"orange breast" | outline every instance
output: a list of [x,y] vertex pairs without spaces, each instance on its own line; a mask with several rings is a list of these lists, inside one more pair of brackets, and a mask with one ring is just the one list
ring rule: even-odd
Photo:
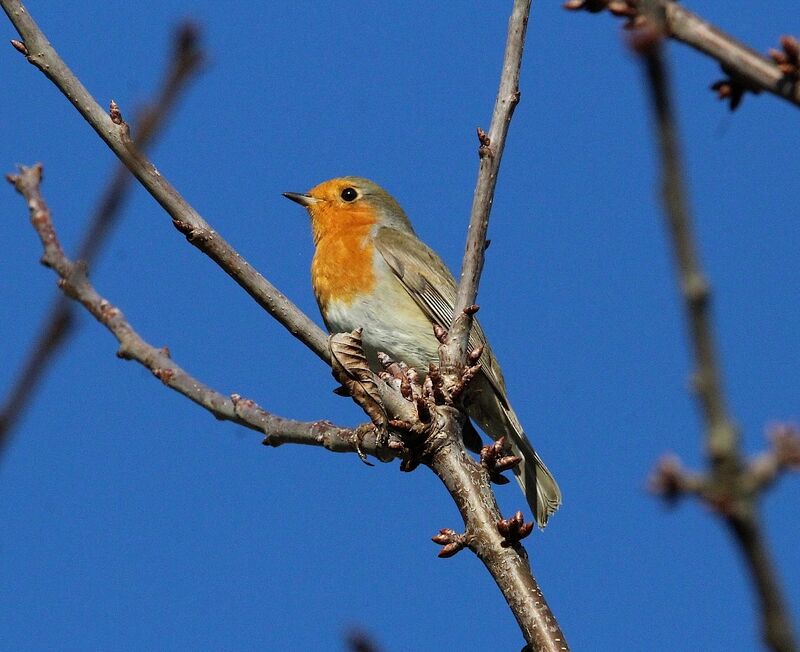
[[357,228],[342,229],[326,235],[318,240],[311,270],[313,288],[320,308],[324,313],[330,301],[337,301],[349,303],[360,294],[370,292],[374,289],[376,280],[373,265],[374,248],[368,237],[372,225],[364,225]]

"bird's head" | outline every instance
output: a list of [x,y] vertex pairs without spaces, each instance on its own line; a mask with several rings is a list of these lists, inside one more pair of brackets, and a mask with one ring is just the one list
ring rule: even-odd
[[286,197],[305,207],[310,214],[315,243],[331,233],[375,226],[386,226],[400,230],[413,231],[403,210],[390,194],[375,183],[365,178],[348,176],[336,178],[321,183],[306,193],[282,193]]

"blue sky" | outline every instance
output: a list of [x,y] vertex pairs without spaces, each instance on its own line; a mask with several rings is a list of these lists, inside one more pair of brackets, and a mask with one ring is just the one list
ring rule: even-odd
[[[297,447],[264,449],[255,434],[219,421],[163,387],[139,366],[116,359],[113,337],[84,315],[80,332],[53,368],[0,465],[0,636],[3,649],[340,650],[348,627],[364,627],[386,649],[520,649],[523,640],[491,579],[469,553],[440,561],[429,536],[461,519],[430,471],[401,474],[396,464],[367,468],[354,456]],[[654,156],[642,76],[611,17],[564,13],[557,3],[536,2],[533,9],[521,81],[522,100],[512,124],[490,225],[491,246],[480,292],[481,318],[503,367],[515,409],[564,491],[564,505],[546,530],[527,540],[535,572],[574,650],[750,650],[758,642],[752,595],[740,561],[722,526],[695,503],[667,509],[644,491],[648,470],[664,451],[675,451],[692,467],[703,463],[698,413],[686,390],[690,361],[655,189]],[[160,73],[171,28],[180,18],[194,17],[204,28],[210,65],[189,92],[152,157],[161,171],[240,252],[314,318],[319,319],[307,276],[313,248],[305,213],[279,195],[343,174],[367,175],[386,187],[403,205],[421,236],[454,268],[459,267],[477,165],[474,127],[489,125],[510,4],[364,3],[166,2],[148,5],[111,0],[62,7],[36,0],[27,5],[58,51],[103,105],[115,98],[126,115],[150,94]],[[674,44],[669,49],[702,258],[716,291],[714,313],[730,402],[750,454],[762,448],[765,426],[776,421],[800,421],[798,245],[797,109],[773,98],[749,96],[733,115],[706,88],[721,75],[715,63]],[[329,371],[178,234],[153,200],[138,188],[126,208],[123,223],[90,275],[101,293],[122,308],[140,333],[201,379],[225,393],[238,392],[285,416],[356,424],[364,418],[352,403],[333,395]],[[114,161],[112,155],[57,91],[10,47],[0,48],[2,169],[42,160],[46,173],[44,189],[65,247],[73,249]],[[37,264],[41,252],[19,197],[9,188],[0,189],[0,302],[0,392],[9,387],[54,293],[54,276]],[[762,52],[785,33],[800,34],[795,2],[691,1],[689,6]],[[800,622],[799,482],[788,477],[763,502],[768,535],[795,620]],[[515,485],[497,489],[504,511],[524,507]],[[17,36],[3,18],[3,40]]]

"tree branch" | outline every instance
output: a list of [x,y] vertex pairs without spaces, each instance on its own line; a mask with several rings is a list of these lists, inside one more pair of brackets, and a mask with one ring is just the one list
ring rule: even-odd
[[[460,435],[463,417],[453,408],[439,408],[436,416],[441,420],[437,427],[441,440],[427,463],[447,487],[464,520],[465,532],[456,536],[453,555],[461,547],[469,547],[485,565],[495,580],[516,618],[530,650],[545,652],[562,652],[570,650],[565,637],[532,572],[527,554],[517,538],[501,534],[501,528],[510,522],[522,523],[522,515],[519,511],[513,519],[503,519],[491,488],[489,473],[473,461],[466,450]],[[533,529],[533,523],[527,523],[519,538],[526,536]],[[446,530],[439,533],[451,536],[456,533]],[[452,539],[440,540],[435,537],[435,541],[447,544]]]
[[[532,573],[527,554],[519,541],[531,533],[534,523],[525,523],[521,511],[507,519],[502,518],[491,487],[491,481],[497,481],[499,472],[519,462],[519,458],[507,457],[489,464],[487,459],[503,449],[502,442],[483,448],[479,465],[466,450],[462,435],[464,416],[453,404],[448,386],[448,377],[433,367],[423,382],[417,372],[381,356],[385,372],[381,375],[387,384],[397,388],[396,395],[402,395],[404,405],[389,407],[389,423],[405,431],[402,470],[410,471],[420,463],[429,466],[444,483],[460,512],[465,528],[461,535],[450,528],[441,529],[432,540],[442,546],[439,557],[450,557],[465,548],[471,549],[484,564],[495,580],[516,618],[530,650],[550,652],[569,650],[563,634]],[[371,388],[352,393],[369,410],[372,403]],[[365,366],[357,353],[350,377],[361,377]],[[341,338],[336,336],[336,342],[359,337],[357,332]],[[334,351],[334,360],[343,359],[338,350]]]
[[[665,34],[718,61],[724,73],[731,78],[715,83],[712,87],[722,99],[729,99],[731,109],[736,109],[745,91],[756,93],[766,91],[800,107],[800,85],[796,69],[791,66],[782,65],[782,56],[767,58],[679,4],[672,0],[659,0],[662,9]],[[638,26],[644,17],[641,9],[645,0],[566,0],[564,7],[571,10],[583,9],[595,13],[606,9],[615,15],[627,18],[629,26]],[[796,51],[789,47],[788,59],[797,58]]]
[[299,339],[324,361],[330,362],[326,334],[284,295],[261,275],[226,242],[218,234],[141,153],[132,140],[127,126],[116,103],[111,102],[111,110],[108,114],[98,104],[55,51],[21,2],[17,0],[0,0],[1,5],[24,42],[14,45],[36,67],[55,84],[110,148],[171,217],[176,228],[186,236],[187,240],[211,258],[252,297],[293,335]]
[[662,171],[662,194],[665,216],[674,254],[678,283],[682,293],[695,362],[694,385],[705,424],[706,445],[710,468],[706,475],[681,481],[674,462],[671,471],[674,481],[665,483],[662,463],[661,483],[673,496],[680,491],[690,491],[711,504],[729,527],[745,558],[760,599],[764,642],[773,649],[787,652],[795,649],[791,623],[773,565],[761,529],[758,508],[759,493],[764,485],[752,481],[750,468],[744,463],[740,449],[738,432],[728,411],[722,386],[709,310],[710,288],[701,268],[685,191],[677,134],[671,103],[668,78],[661,51],[661,32],[659,20],[664,14],[659,2],[653,2],[654,7],[647,23],[634,38],[634,46],[643,56],[654,114]]
[[[524,524],[521,512],[511,519],[503,519],[491,489],[489,472],[474,462],[465,449],[462,434],[464,416],[447,404],[435,408],[437,423],[434,436],[429,440],[432,452],[426,462],[447,487],[464,520],[465,532],[460,535],[451,530],[443,530],[433,539],[443,545],[441,556],[449,556],[468,546],[482,561],[494,578],[515,616],[530,649],[555,652],[569,649],[564,636],[532,572],[527,555],[519,540],[531,532],[532,524]],[[484,263],[489,218],[506,138],[514,110],[520,99],[519,76],[531,3],[530,0],[515,0],[510,18],[500,81],[488,135],[478,128],[480,164],[470,217],[467,240],[451,327],[440,349],[440,359],[448,395],[454,395],[453,390],[468,381],[465,377],[470,371],[465,367],[478,287]]]
[[444,348],[445,358],[441,359],[445,366],[463,367],[466,359],[470,330],[475,309],[470,309],[475,303],[485,257],[487,229],[498,175],[506,138],[513,113],[520,99],[519,76],[531,3],[531,0],[515,0],[508,26],[508,32],[500,81],[488,134],[478,127],[479,151],[480,159],[478,177],[474,194],[462,267],[451,327]]
[[[7,446],[13,427],[33,397],[35,390],[54,358],[66,342],[74,327],[74,305],[59,292],[53,300],[50,310],[39,331],[39,335],[0,410],[0,453]],[[176,30],[170,59],[158,94],[151,104],[140,111],[135,132],[138,145],[143,151],[153,142],[165,125],[182,91],[200,68],[205,57],[199,46],[199,33],[195,26],[187,22]],[[117,220],[121,208],[128,196],[133,178],[125,165],[120,163],[101,196],[78,251],[77,259],[89,265],[95,260]]]
[[231,421],[266,435],[263,444],[273,446],[289,443],[322,446],[334,452],[365,452],[377,457],[392,456],[391,452],[378,447],[374,429],[370,423],[351,429],[338,427],[326,421],[304,422],[283,418],[267,412],[252,401],[235,394],[229,397],[217,392],[194,378],[173,361],[167,348],[156,348],[142,339],[129,323],[121,311],[99,295],[89,280],[84,263],[71,261],[63,251],[54,228],[50,212],[40,192],[42,165],[20,168],[19,174],[7,176],[8,180],[27,201],[31,222],[40,238],[44,249],[43,264],[54,270],[59,277],[59,287],[66,296],[80,303],[91,315],[114,335],[120,344],[117,354],[120,358],[137,361],[151,371],[153,375],[166,385],[212,413],[217,419]]

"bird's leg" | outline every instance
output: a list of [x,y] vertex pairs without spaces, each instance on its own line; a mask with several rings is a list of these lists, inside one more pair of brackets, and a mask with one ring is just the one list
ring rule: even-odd
[[426,454],[425,443],[432,421],[431,407],[424,388],[427,378],[423,382],[416,370],[403,363],[394,360],[384,352],[378,352],[377,357],[382,369],[378,374],[379,378],[392,387],[398,390],[405,400],[413,404],[417,419],[413,420],[390,419],[387,424],[399,435],[402,442],[402,454],[401,471],[408,472],[414,470],[423,460]]
[[[329,339],[332,373],[342,387],[363,409],[375,426],[378,437],[378,448],[388,446],[387,414],[382,402],[377,381],[369,366],[362,344],[361,328],[349,333],[332,334]],[[356,451],[363,462],[368,463],[359,442],[355,442]],[[337,393],[342,393],[340,388]]]

